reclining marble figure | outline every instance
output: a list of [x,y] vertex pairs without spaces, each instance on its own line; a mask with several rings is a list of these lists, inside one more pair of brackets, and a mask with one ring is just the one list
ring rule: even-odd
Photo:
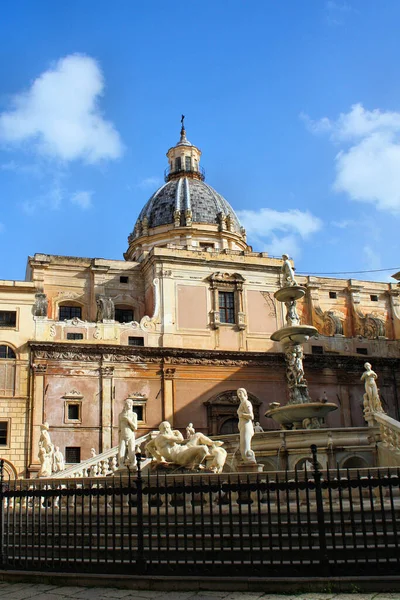
[[146,452],[158,463],[172,463],[190,469],[202,468],[206,456],[213,456],[213,460],[210,466],[211,469],[218,473],[222,471],[226,459],[227,453],[222,447],[223,442],[219,441],[214,441],[201,433],[196,433],[188,440],[184,440],[182,434],[177,430],[172,430],[170,423],[164,420],[159,426],[159,434],[146,445]]

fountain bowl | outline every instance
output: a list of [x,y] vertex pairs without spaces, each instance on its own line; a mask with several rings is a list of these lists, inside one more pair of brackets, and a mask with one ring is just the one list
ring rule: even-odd
[[285,302],[293,300],[297,300],[303,297],[306,292],[306,288],[299,286],[287,286],[279,289],[274,293],[274,297],[280,302]]
[[328,413],[333,411],[338,408],[336,404],[324,402],[308,402],[310,403],[293,404],[289,404],[268,410],[265,414],[266,417],[271,418],[278,423],[285,429],[290,428],[298,429],[307,428],[303,424],[304,420],[316,418],[318,419],[325,418]]
[[284,344],[292,342],[301,344],[307,341],[310,337],[318,335],[318,331],[315,327],[307,325],[295,325],[282,328],[276,331],[271,335],[271,340],[281,342]]

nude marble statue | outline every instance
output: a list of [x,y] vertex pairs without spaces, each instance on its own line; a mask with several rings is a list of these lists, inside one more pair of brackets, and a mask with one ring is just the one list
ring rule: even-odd
[[238,388],[237,393],[240,403],[237,412],[239,420],[238,429],[239,427],[240,445],[240,451],[241,457],[244,462],[255,462],[255,455],[251,447],[251,442],[254,435],[254,429],[253,424],[254,416],[252,404],[248,398],[247,391],[243,388]]

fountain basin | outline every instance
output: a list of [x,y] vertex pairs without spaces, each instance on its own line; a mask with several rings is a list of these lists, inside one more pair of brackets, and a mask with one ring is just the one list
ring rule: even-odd
[[271,335],[271,340],[281,342],[284,344],[292,342],[301,344],[307,341],[312,336],[318,335],[318,331],[315,327],[307,325],[295,325],[282,328],[276,331]]
[[274,297],[280,302],[287,302],[293,300],[297,300],[303,297],[306,292],[306,288],[299,286],[288,286],[279,289],[274,293]]
[[301,429],[314,428],[313,425],[317,428],[315,423],[311,423],[311,419],[324,419],[328,413],[338,409],[337,405],[332,403],[316,402],[309,402],[311,403],[294,404],[290,404],[269,410],[265,414],[266,417],[271,418],[278,423],[285,429]]

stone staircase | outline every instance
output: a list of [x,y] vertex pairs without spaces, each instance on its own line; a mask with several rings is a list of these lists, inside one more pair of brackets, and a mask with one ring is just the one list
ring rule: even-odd
[[[51,479],[64,479],[75,478],[98,477],[104,477],[115,474],[118,469],[117,456],[118,458],[118,445],[108,450],[85,461],[71,465],[62,471],[52,474]],[[136,447],[140,447],[144,457],[144,445],[150,440],[151,434],[147,434],[136,439]],[[145,457],[141,464],[142,469],[147,467],[151,460]]]

